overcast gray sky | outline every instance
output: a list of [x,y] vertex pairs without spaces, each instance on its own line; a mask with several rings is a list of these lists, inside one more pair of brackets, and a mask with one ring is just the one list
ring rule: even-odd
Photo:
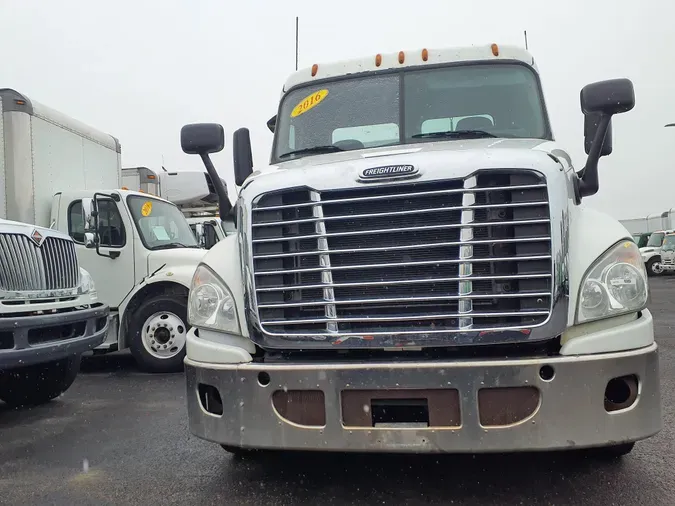
[[232,187],[231,132],[244,125],[251,129],[255,166],[265,166],[272,137],[264,124],[275,112],[283,82],[294,69],[295,15],[300,16],[300,66],[381,52],[485,43],[523,44],[523,30],[527,29],[530,47],[540,70],[556,139],[569,149],[578,168],[584,166],[583,118],[579,108],[579,89],[588,82],[615,77],[631,77],[636,87],[636,109],[614,119],[614,154],[601,162],[601,189],[587,204],[623,219],[675,207],[672,147],[675,143],[675,129],[663,129],[664,123],[675,122],[675,101],[673,90],[675,35],[675,3],[664,0],[568,0],[560,3],[524,0],[479,1],[433,0],[411,2],[376,0],[305,1],[145,0],[102,2],[87,0],[0,0],[2,62],[0,87],[9,87],[121,139],[123,165],[159,167],[163,159],[167,169],[201,169],[200,159],[181,153],[178,130],[186,123],[210,120],[225,125],[227,149],[213,158],[221,173]]

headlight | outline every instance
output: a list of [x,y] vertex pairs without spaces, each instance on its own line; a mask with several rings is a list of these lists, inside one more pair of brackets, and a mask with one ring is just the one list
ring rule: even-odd
[[646,306],[648,299],[648,289],[647,274],[639,250],[634,242],[625,240],[616,244],[600,257],[588,271],[582,281],[577,310],[576,323],[582,323],[638,311]]
[[91,293],[94,294],[96,290],[94,281],[90,274],[84,269],[80,267],[80,283],[77,291],[81,294]]
[[193,278],[189,296],[188,313],[188,319],[190,324],[195,327],[212,329],[235,334],[241,334],[240,330],[235,302],[231,292],[212,270],[202,264],[198,266]]

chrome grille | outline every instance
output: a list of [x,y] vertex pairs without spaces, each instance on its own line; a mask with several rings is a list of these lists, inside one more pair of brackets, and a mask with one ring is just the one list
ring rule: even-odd
[[255,297],[260,327],[265,335],[323,340],[353,335],[365,340],[380,335],[458,335],[464,332],[531,328],[544,324],[550,316],[552,304],[552,271],[550,212],[545,177],[537,172],[522,170],[485,170],[465,179],[370,186],[346,190],[316,191],[305,188],[286,190],[262,195],[253,203],[251,232]]
[[77,288],[79,281],[79,269],[74,245],[72,241],[47,236],[39,248],[29,237],[19,234],[0,234],[0,289],[7,291],[38,291]]

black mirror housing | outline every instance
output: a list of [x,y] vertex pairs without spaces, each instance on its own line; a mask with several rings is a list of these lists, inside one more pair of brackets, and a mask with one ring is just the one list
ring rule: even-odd
[[277,116],[276,115],[274,116],[268,120],[266,124],[269,130],[273,133],[275,132]]
[[240,128],[234,132],[233,139],[233,156],[235,184],[240,187],[253,170],[253,163],[249,129],[245,128]]
[[[586,155],[590,154],[594,139],[599,126],[602,113],[589,113],[584,115],[584,145]],[[605,134],[601,152],[600,153],[600,157],[612,154],[612,126],[611,120]]]
[[580,94],[581,108],[584,114],[601,113],[612,115],[626,112],[632,110],[635,104],[635,97],[633,84],[629,79],[623,78],[601,81],[587,85],[582,89]]
[[207,154],[219,152],[224,148],[224,130],[222,125],[213,123],[198,123],[186,125],[181,128],[181,146],[183,151],[188,154]]

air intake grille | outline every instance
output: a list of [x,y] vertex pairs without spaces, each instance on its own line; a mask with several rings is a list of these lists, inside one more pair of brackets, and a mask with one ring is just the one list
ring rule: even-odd
[[76,288],[79,283],[79,269],[73,241],[51,237],[46,237],[40,248],[27,236],[19,234],[0,234],[0,289],[7,291],[37,291],[67,289]]
[[550,315],[552,303],[552,270],[550,217],[545,177],[533,171],[489,171],[482,171],[466,179],[372,186],[351,189],[319,192],[304,188],[264,194],[254,203],[251,230],[255,295],[259,319],[264,333],[277,336],[321,339],[351,335],[458,333],[469,330],[493,330],[534,327],[544,323]]

